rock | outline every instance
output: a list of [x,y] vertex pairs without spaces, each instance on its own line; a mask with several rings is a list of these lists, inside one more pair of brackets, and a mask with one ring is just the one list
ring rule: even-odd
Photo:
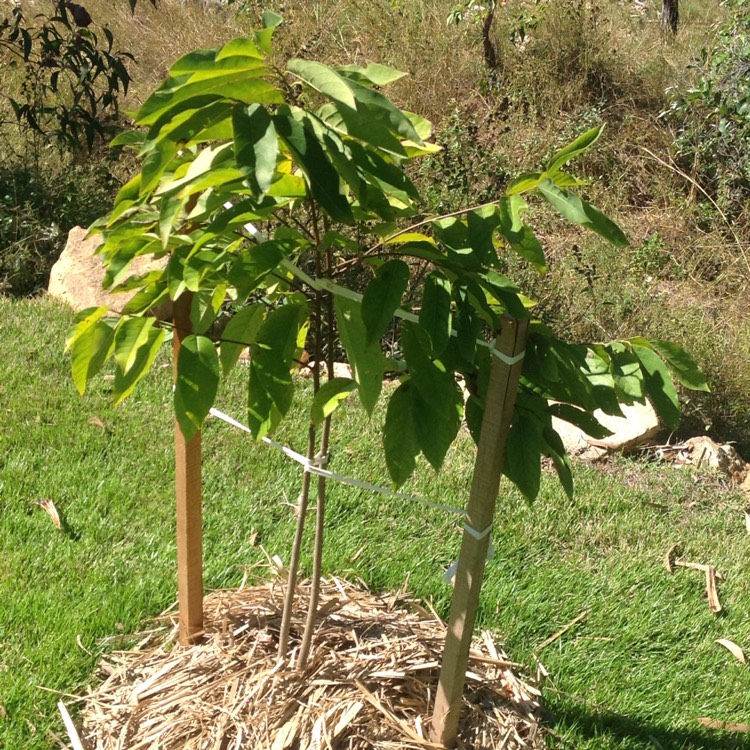
[[[349,364],[341,362],[333,362],[333,378],[353,378],[352,370]],[[307,362],[305,367],[301,367],[297,374],[302,378],[312,378],[312,372],[314,365],[314,359]],[[320,362],[320,374],[321,378],[327,378],[327,366],[325,362]]]
[[620,405],[624,416],[620,417],[608,415],[598,410],[594,412],[594,417],[614,434],[603,439],[594,439],[577,427],[557,418],[553,418],[553,427],[560,435],[568,454],[591,459],[599,457],[608,452],[626,451],[648,443],[658,434],[662,427],[657,415],[648,401],[646,404],[635,403],[631,405]]
[[[101,236],[86,237],[87,230],[80,227],[75,227],[70,230],[65,248],[52,269],[48,289],[50,295],[65,302],[77,311],[90,307],[104,305],[116,311],[120,311],[135,293],[109,293],[102,288],[104,272],[101,256],[94,254],[101,242]],[[132,274],[142,274],[155,269],[163,269],[168,261],[166,257],[155,261],[151,256],[143,256],[134,259],[129,267]],[[163,320],[171,317],[171,305],[165,305],[154,311],[157,317]]]

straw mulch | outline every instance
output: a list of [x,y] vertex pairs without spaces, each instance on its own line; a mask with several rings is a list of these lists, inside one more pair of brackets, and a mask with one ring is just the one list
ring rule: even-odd
[[[261,585],[213,593],[205,598],[206,633],[201,644],[188,648],[178,645],[176,626],[150,631],[133,650],[113,652],[102,663],[103,682],[83,700],[81,741],[84,747],[99,750],[175,749],[208,750],[312,750],[438,747],[428,741],[429,721],[437,683],[445,626],[438,618],[404,596],[378,597],[336,578],[323,581],[318,627],[308,667],[301,673],[276,657],[283,588],[278,579]],[[471,655],[458,748],[536,749],[543,746],[539,717],[539,691],[520,680],[486,633]],[[292,664],[308,602],[309,584],[300,585],[293,625]]]

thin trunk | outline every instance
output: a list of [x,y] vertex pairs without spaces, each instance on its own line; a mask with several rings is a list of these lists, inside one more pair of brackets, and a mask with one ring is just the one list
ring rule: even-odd
[[[316,509],[316,519],[310,599],[303,637],[298,660],[298,669],[304,669],[310,653],[318,608],[322,570],[322,563],[324,540],[324,529],[326,494],[326,478],[319,475]],[[334,372],[335,334],[334,330],[335,322],[334,304],[332,294],[327,294],[326,301],[327,347],[326,355],[327,379],[332,379]],[[324,462],[327,458],[329,450],[331,424],[331,415],[325,419],[322,431],[320,454]],[[333,267],[333,256],[330,247],[326,255],[326,269],[329,275]],[[320,354],[320,345],[317,352]]]
[[[278,656],[283,659],[287,657],[292,614],[293,609],[305,522],[308,508],[311,481],[312,475],[306,471],[303,476],[303,483],[297,506],[297,518],[288,574],[287,588],[284,601],[278,651]],[[315,453],[316,431],[315,426],[311,424],[309,428],[307,456],[309,461],[313,461]]]

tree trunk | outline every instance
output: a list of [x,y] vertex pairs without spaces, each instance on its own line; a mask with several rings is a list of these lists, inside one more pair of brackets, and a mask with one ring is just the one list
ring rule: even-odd
[[660,25],[663,32],[668,33],[675,36],[678,30],[679,17],[678,4],[679,0],[662,0],[662,8],[660,21]]

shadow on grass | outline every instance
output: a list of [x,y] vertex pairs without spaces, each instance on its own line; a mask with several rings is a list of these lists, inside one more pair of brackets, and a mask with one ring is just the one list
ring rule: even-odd
[[[604,741],[608,739],[622,742],[624,747],[663,750],[750,750],[750,736],[720,731],[702,730],[696,722],[696,730],[670,728],[654,723],[643,721],[605,710],[599,711],[575,704],[558,696],[548,708],[549,713],[547,722],[552,731],[564,737],[567,732],[559,731],[565,728],[574,729],[575,736],[580,739]],[[574,747],[568,741],[562,740],[560,747]]]

